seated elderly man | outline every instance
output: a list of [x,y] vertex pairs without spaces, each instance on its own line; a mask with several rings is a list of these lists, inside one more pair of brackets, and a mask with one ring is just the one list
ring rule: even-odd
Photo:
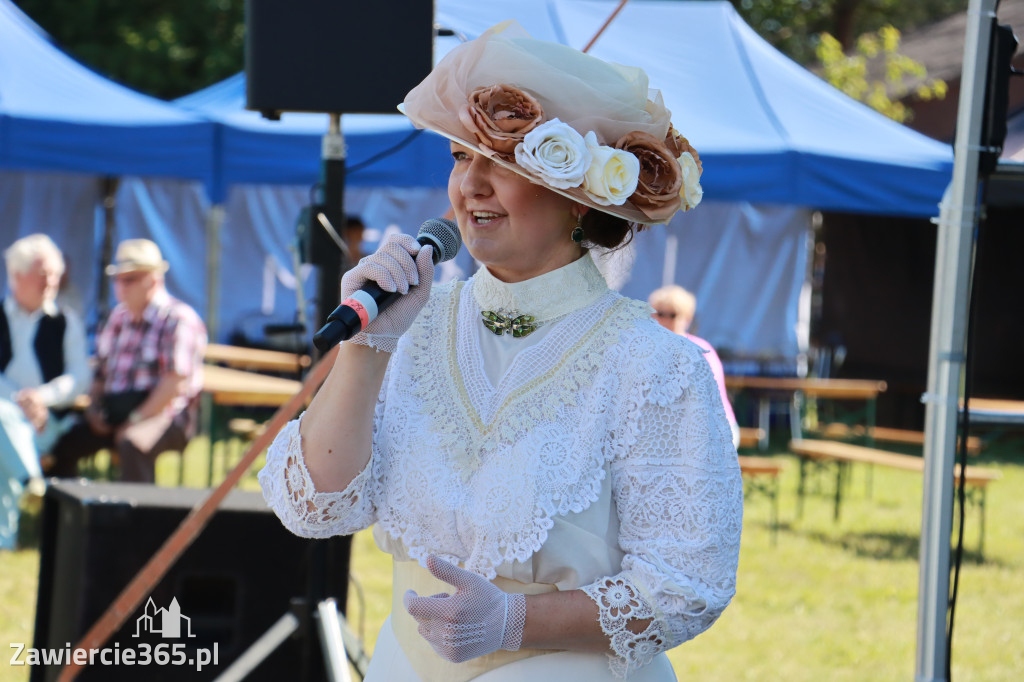
[[207,341],[206,328],[193,308],[169,295],[163,279],[168,267],[155,243],[143,238],[122,241],[106,274],[112,276],[117,303],[97,339],[95,375],[90,390],[91,403],[83,420],[62,438],[52,452],[56,460],[55,475],[74,476],[78,459],[105,448],[113,450],[119,458],[122,481],[155,482],[155,458],[165,450],[182,450],[194,434],[197,420],[197,399],[202,387],[202,365]]
[[42,234],[34,234],[15,241],[4,253],[10,293],[0,304],[0,549],[12,549],[16,542],[19,514],[18,503],[25,481],[41,479],[39,456],[48,451],[70,422],[66,408],[87,388],[90,377],[83,324],[73,312],[58,309],[55,300],[64,267],[63,255],[50,238]]

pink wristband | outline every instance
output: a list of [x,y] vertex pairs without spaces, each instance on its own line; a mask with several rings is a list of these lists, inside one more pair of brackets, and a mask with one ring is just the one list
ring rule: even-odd
[[353,298],[346,298],[341,304],[347,306],[355,311],[360,319],[361,329],[365,329],[368,325],[370,321],[368,312],[362,303]]

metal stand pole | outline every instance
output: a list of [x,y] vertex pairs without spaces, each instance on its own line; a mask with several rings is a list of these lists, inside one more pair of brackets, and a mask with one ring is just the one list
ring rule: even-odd
[[323,213],[310,236],[314,266],[318,266],[317,293],[317,328],[321,327],[339,302],[339,287],[342,270],[343,253],[345,248],[343,239],[345,162],[346,154],[344,138],[341,131],[341,113],[331,113],[329,129],[322,142],[323,182]]
[[[362,679],[365,675],[367,660],[361,646],[348,630],[345,618],[339,611],[335,599],[329,598],[317,603],[315,619],[324,659],[323,663],[329,682],[353,682],[348,663],[350,659]],[[286,613],[236,660],[216,678],[214,682],[240,682],[290,637],[303,635],[303,623],[312,615],[305,600],[297,599],[292,601],[292,610]]]
[[990,28],[996,0],[970,0],[967,16],[967,24],[959,102],[953,178],[940,207],[927,383],[924,457],[925,461],[919,577],[918,627],[915,682],[937,682],[947,680],[946,633],[950,583],[949,579],[955,449],[960,385],[965,358],[968,287],[974,231],[977,219],[978,169]]

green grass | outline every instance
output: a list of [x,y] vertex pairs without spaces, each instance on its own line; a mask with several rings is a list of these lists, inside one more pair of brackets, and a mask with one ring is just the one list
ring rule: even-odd
[[[875,467],[871,499],[865,496],[865,467],[856,468],[840,521],[833,524],[831,498],[822,495],[807,497],[803,520],[796,519],[797,459],[782,453],[774,456],[784,463],[778,544],[773,547],[768,527],[770,509],[766,497],[750,497],[746,504],[737,596],[714,628],[669,653],[680,680],[817,682],[914,679],[917,622],[918,540],[921,508],[921,475]],[[955,682],[1016,682],[1024,676],[1024,647],[1020,646],[1024,607],[1024,489],[1024,435],[1005,435],[990,445],[974,463],[998,467],[1004,476],[989,488],[985,561],[978,561],[978,509],[969,508],[953,653],[953,675]],[[352,571],[363,595],[350,594],[350,623],[365,633],[367,648],[371,650],[379,627],[390,609],[390,558],[377,550],[367,530],[355,536]],[[30,549],[0,555],[0,643],[31,640],[39,552]],[[186,454],[186,483],[205,484],[205,441],[196,441]],[[158,482],[176,482],[178,457],[170,454],[158,462]],[[0,682],[28,680],[27,670],[8,667],[6,658],[0,668]],[[244,488],[256,487],[253,474],[243,480]],[[829,480],[821,479],[822,492],[829,493]]]

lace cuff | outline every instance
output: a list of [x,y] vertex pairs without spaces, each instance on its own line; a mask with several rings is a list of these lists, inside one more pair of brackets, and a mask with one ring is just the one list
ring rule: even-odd
[[370,462],[341,492],[317,492],[303,459],[299,429],[300,419],[289,422],[278,435],[268,449],[266,463],[258,477],[266,502],[288,530],[302,537],[319,538],[351,534],[373,524],[375,514],[371,499],[372,479]]
[[[603,631],[610,639],[609,667],[616,677],[625,678],[630,670],[649,664],[657,654],[671,648],[665,624],[657,618],[654,609],[635,584],[624,574],[612,577],[604,578],[592,584],[581,588],[598,606],[600,623]],[[651,620],[645,630],[639,634],[633,633],[627,626],[631,620]]]
[[397,348],[400,336],[381,334],[369,334],[364,332],[360,332],[350,338],[347,342],[371,347],[377,352],[385,352],[390,354],[394,354]]

